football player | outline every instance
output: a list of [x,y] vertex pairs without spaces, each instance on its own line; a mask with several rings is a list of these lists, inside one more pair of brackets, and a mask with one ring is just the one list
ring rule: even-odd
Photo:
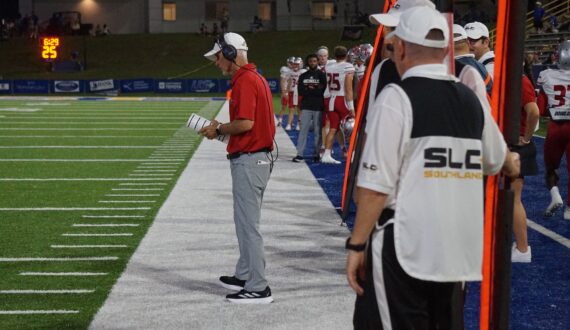
[[[333,158],[331,153],[335,135],[339,129],[340,125],[340,121],[344,119],[348,116],[354,116],[354,106],[353,102],[345,102],[345,93],[352,95],[352,82],[346,85],[346,76],[354,74],[354,66],[350,63],[346,61],[348,50],[342,46],[337,46],[334,51],[336,63],[327,65],[326,70],[327,80],[330,96],[327,103],[325,99],[325,111],[328,111],[328,117],[330,124],[330,128],[325,139],[325,150],[321,159],[321,163],[338,164],[342,163]],[[345,148],[344,143],[341,147]]]
[[[298,93],[298,82],[299,76],[307,70],[301,67],[302,63],[302,59],[300,57],[296,57],[293,62],[292,69],[289,74],[288,80],[289,102],[289,111],[288,122],[286,128],[286,132],[292,129],[294,118],[295,112],[299,116],[300,97]],[[297,130],[300,130],[299,123],[297,123]]]
[[288,106],[289,102],[289,96],[288,83],[289,75],[292,70],[292,66],[295,59],[295,57],[289,57],[286,62],[286,66],[282,66],[280,70],[280,80],[281,102],[281,106],[278,119],[276,121],[278,126],[282,125],[283,114]]
[[[558,209],[564,205],[558,188],[559,182],[559,178],[557,172],[562,157],[566,151],[567,166],[570,172],[570,155],[567,150],[570,146],[570,39],[561,43],[559,47],[559,69],[548,69],[541,72],[537,82],[541,89],[538,98],[538,103],[541,115],[550,117],[547,134],[544,146],[544,159],[546,170],[546,183],[551,195],[551,201],[543,214],[547,217],[552,217]],[[570,220],[570,194],[568,195],[566,208],[564,212],[564,219]]]

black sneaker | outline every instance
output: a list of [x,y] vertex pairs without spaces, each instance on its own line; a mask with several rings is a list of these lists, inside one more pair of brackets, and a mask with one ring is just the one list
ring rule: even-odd
[[312,160],[314,164],[315,163],[319,163],[320,161],[320,156],[314,156]]
[[298,155],[292,159],[292,162],[298,163],[304,161],[304,158],[301,156]]
[[261,291],[255,292],[248,291],[244,289],[236,293],[227,295],[226,298],[229,301],[233,303],[244,304],[268,304],[274,301],[273,300],[269,286],[267,286],[265,290]]
[[243,289],[245,285],[246,281],[245,280],[241,280],[237,278],[234,276],[221,276],[219,279],[223,287],[230,290],[234,290],[238,291]]

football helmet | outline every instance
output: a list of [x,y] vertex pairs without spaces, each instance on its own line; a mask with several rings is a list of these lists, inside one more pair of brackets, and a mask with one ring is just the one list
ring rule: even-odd
[[562,42],[559,47],[559,63],[558,65],[560,69],[566,70],[570,70],[570,40],[565,40],[567,41]]
[[347,140],[349,140],[352,134],[354,127],[355,123],[355,119],[352,117],[347,116],[345,119],[341,120],[340,126],[344,135]]
[[360,45],[359,52],[359,59],[364,62],[372,55],[373,49],[374,49],[372,45],[368,43]]

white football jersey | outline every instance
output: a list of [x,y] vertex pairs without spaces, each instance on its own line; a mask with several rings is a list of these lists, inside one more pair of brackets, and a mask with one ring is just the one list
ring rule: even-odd
[[307,71],[306,69],[300,69],[296,71],[295,70],[291,70],[288,77],[290,91],[294,93],[295,96],[298,95],[298,82],[299,76]]
[[[540,72],[537,82],[547,96],[548,98],[548,109],[566,110],[570,110],[570,70],[552,69],[548,69]],[[564,120],[568,120],[569,119],[564,118]]]
[[357,79],[360,80],[364,77],[366,71],[366,67],[363,63],[362,65],[354,64],[354,65],[356,76]]
[[346,74],[355,72],[354,66],[350,63],[346,62],[336,62],[338,63],[327,64],[325,71],[327,76],[328,89],[331,96],[345,96],[345,82]]
[[280,69],[280,77],[283,79],[287,79],[289,74],[292,70],[288,67],[286,66],[282,66]]
[[289,92],[288,87],[288,82],[289,76],[292,71],[292,69],[286,66],[282,66],[280,69],[280,77],[282,86],[285,86],[283,92]]

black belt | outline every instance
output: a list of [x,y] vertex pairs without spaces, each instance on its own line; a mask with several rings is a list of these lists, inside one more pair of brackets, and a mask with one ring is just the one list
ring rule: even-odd
[[385,225],[388,221],[394,217],[395,213],[395,211],[394,210],[389,208],[384,208],[378,220],[378,225],[381,226]]
[[272,151],[271,150],[270,148],[269,148],[263,148],[258,150],[247,152],[239,152],[228,154],[227,155],[227,159],[230,160],[238,158],[242,155],[247,154],[251,154],[263,152],[267,153]]

